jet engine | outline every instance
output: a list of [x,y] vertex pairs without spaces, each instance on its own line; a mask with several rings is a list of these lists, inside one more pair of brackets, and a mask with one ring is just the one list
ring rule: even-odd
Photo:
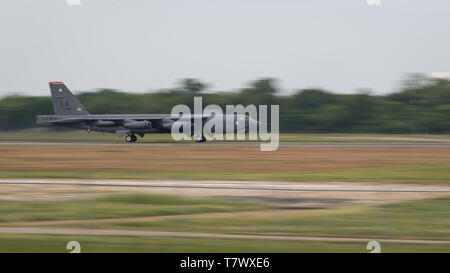
[[115,122],[111,121],[97,120],[99,121],[94,122],[92,125],[100,127],[110,127],[115,126]]
[[152,123],[148,121],[144,120],[146,121],[129,121],[124,123],[123,125],[125,128],[132,129],[148,129],[152,128]]

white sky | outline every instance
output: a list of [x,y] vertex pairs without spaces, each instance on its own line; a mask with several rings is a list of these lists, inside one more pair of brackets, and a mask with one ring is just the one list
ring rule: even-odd
[[126,0],[81,0],[81,6],[69,6],[65,0],[2,0],[0,6],[0,97],[12,93],[49,95],[48,81],[64,81],[71,90],[87,91],[99,88],[114,88],[135,92],[141,92],[174,86],[178,79],[189,77],[199,78],[212,85],[212,90],[222,91],[235,90],[260,77],[277,77],[284,93],[307,87],[321,87],[334,92],[345,93],[355,92],[359,88],[371,88],[377,95],[394,91],[403,74],[413,72],[450,72],[450,0],[382,0],[382,6],[369,6],[365,0]]

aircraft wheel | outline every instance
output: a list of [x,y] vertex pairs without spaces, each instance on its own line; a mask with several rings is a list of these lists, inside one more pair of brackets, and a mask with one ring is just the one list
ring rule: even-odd
[[206,138],[203,136],[200,138],[196,138],[196,140],[194,140],[198,143],[201,143],[206,142]]
[[137,137],[134,135],[132,135],[132,142],[136,142],[137,141]]
[[127,143],[134,142],[133,140],[133,136],[131,135],[127,135],[125,138],[125,140]]

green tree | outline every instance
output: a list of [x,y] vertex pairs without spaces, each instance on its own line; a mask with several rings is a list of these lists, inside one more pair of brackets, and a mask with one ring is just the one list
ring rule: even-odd
[[186,79],[181,80],[181,84],[180,89],[183,91],[193,94],[197,94],[201,92],[205,89],[207,88],[207,84],[203,83],[196,79],[188,78]]

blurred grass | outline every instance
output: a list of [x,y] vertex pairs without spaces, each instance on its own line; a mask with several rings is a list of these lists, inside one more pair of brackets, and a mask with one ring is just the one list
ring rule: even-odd
[[120,222],[120,220],[115,223],[100,223],[89,226],[90,228],[107,229],[136,229],[140,230],[198,232],[240,234],[252,234],[285,235],[343,237],[370,238],[392,238],[450,240],[450,196],[446,197],[369,207],[351,207],[301,211],[297,211],[282,215],[272,215],[240,217],[229,216],[220,218],[194,218],[172,219],[156,219],[152,221]]
[[[301,134],[280,134],[280,141],[285,142],[394,142],[427,142],[431,141],[436,142],[450,142],[450,135],[442,134],[355,134],[333,133],[303,133]],[[39,132],[28,130],[20,131],[0,132],[0,141],[33,141],[56,142],[124,142],[124,138],[118,138],[115,134],[94,132],[89,133],[80,130],[68,131],[45,131]],[[159,133],[155,134],[148,134],[143,138],[138,137],[138,142],[163,142],[161,143],[175,142],[169,133],[164,134]]]
[[[121,236],[54,235],[0,234],[0,252],[38,252],[67,253],[71,250],[66,250],[66,246],[69,241],[78,241],[81,245],[81,252],[190,252],[198,252],[202,253],[213,252],[253,252],[257,253],[280,252],[345,252],[368,253],[365,242],[358,243],[350,242],[327,242],[293,241],[226,239],[186,238]],[[381,252],[449,252],[450,245],[444,244],[435,245],[425,244],[413,244],[381,243]]]
[[[375,240],[378,238],[450,240],[450,196],[445,197],[371,207],[353,207],[300,211],[296,211],[282,215],[273,215],[237,217],[236,216],[168,219],[155,219],[151,221],[121,222],[109,223],[69,224],[57,225],[63,228],[115,229],[220,233],[241,234],[294,235],[309,236],[370,238]],[[365,242],[331,242],[291,241],[271,239],[264,240],[256,239],[222,239],[140,236],[109,236],[22,234],[0,234],[0,252],[69,252],[65,249],[66,243],[73,240],[80,241],[82,252],[367,252]],[[137,195],[117,195],[93,199],[98,203],[108,202],[108,210],[117,211],[137,205],[145,205],[151,212],[151,207],[163,204],[172,206],[192,206],[186,200],[192,200],[193,206],[207,202],[211,207],[228,202],[208,199],[187,199],[169,196]],[[449,252],[450,244],[434,244],[381,243],[382,252]],[[52,218],[60,220],[67,211],[67,202],[53,202]],[[37,214],[37,218],[44,213],[44,218],[49,216],[45,210],[46,202],[28,202],[27,210],[32,206],[37,208],[33,213]],[[0,214],[19,214],[25,202],[15,208],[5,208],[3,202],[0,207],[4,208]],[[104,215],[101,210],[95,210],[89,215],[101,219]],[[242,209],[242,203],[235,203],[231,210],[237,211]],[[169,216],[170,211],[158,212]],[[113,215],[127,218],[131,215]],[[80,211],[85,209],[81,203]],[[36,204],[43,203],[43,207]]]
[[264,206],[242,202],[234,202],[217,199],[205,198],[192,198],[166,195],[136,194],[125,194],[123,195],[107,195],[103,197],[79,200],[63,201],[0,201],[0,223],[28,221],[66,220],[81,219],[128,217],[170,215],[179,215],[200,213],[215,212],[246,211],[264,209]]
[[[430,239],[450,239],[450,197],[372,207],[354,207],[308,211],[298,211],[282,216],[276,215],[240,217],[173,219],[146,221],[106,223],[89,223],[87,227],[94,228],[208,232],[226,233],[299,235],[386,238]],[[0,234],[0,252],[67,252],[65,246],[68,241],[77,240],[82,244],[82,252],[141,252],[145,251],[176,252],[367,252],[363,243],[259,240],[229,240],[190,238],[104,236],[81,236]],[[18,221],[36,221],[132,217],[260,210],[268,208],[250,203],[202,198],[187,198],[159,195],[113,195],[77,201],[0,201],[0,223],[5,224]],[[159,172],[47,171],[1,170],[1,178],[72,178],[95,179],[179,179],[314,181],[355,181],[415,183],[448,185],[450,181],[450,163],[396,164],[391,166],[263,173],[249,173],[210,171],[163,171]],[[0,133],[0,141],[106,141],[123,142],[113,135],[79,132],[40,133],[16,132]],[[347,142],[395,142],[400,140],[368,140],[363,137],[395,137],[426,138],[448,141],[448,136],[412,135],[290,134],[281,136],[282,141]],[[382,252],[449,252],[450,245],[398,244],[382,243]],[[148,142],[171,142],[170,134],[147,135],[144,140]],[[418,143],[422,140],[410,140]],[[84,225],[75,225],[78,229]]]
[[[0,201],[1,222],[3,226],[15,225],[12,222],[84,219],[92,219],[87,223],[59,223],[57,227],[66,228],[113,229],[167,231],[243,234],[289,235],[370,238],[389,238],[450,240],[450,196],[377,206],[366,206],[294,211],[273,215],[268,211],[256,215],[236,216],[232,215],[210,217],[156,218],[149,220],[136,220],[128,219],[122,222],[120,218],[145,216],[180,215],[215,212],[234,212],[270,209],[268,207],[249,203],[207,198],[188,198],[164,195],[122,194],[118,195],[107,195],[93,199],[76,201]],[[95,222],[95,219],[104,219],[115,218],[108,222]],[[43,226],[49,225],[43,222]],[[52,223],[50,227],[56,227]]]
[[306,182],[310,181],[319,182],[327,181],[364,182],[387,182],[406,183],[435,184],[450,185],[450,163],[424,163],[422,164],[398,164],[391,166],[381,166],[361,168],[345,168],[321,170],[293,171],[266,173],[249,173],[210,171],[193,172],[183,171],[139,172],[119,172],[113,171],[109,172],[89,171],[78,172],[74,171],[28,171],[0,170],[0,178],[57,178],[102,179],[161,179],[224,180],[257,181],[295,181]]

